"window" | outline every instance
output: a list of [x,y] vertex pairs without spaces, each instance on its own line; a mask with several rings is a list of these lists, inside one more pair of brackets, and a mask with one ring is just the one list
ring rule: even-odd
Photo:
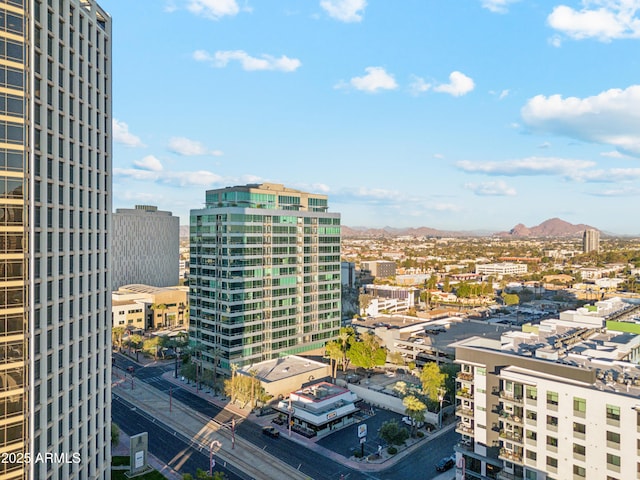
[[537,454],[535,451],[526,449],[528,450],[526,452],[526,457],[531,460],[536,461],[537,459]]
[[584,456],[586,452],[586,450],[585,446],[578,444],[574,443],[573,446],[573,451],[575,454]]
[[613,466],[620,467],[621,464],[619,456],[609,453],[607,453],[607,464]]
[[548,415],[547,418],[547,422],[546,422],[548,426],[557,427],[558,423],[558,418],[554,416]]
[[580,423],[574,422],[573,425],[573,429],[574,433],[582,434],[582,435],[586,434],[586,427],[585,425]]
[[586,399],[578,398],[579,397],[574,397],[573,402],[573,406],[574,414],[584,416],[586,412]]
[[558,462],[556,458],[552,457],[547,457],[546,460],[546,464],[551,467],[557,468]]
[[607,404],[606,409],[606,416],[608,420],[618,421],[619,423],[620,417],[620,407]]
[[558,441],[557,437],[546,436],[546,444],[549,446],[553,447],[557,447],[558,445]]
[[616,432],[607,431],[607,446],[614,448],[619,448],[620,440],[620,434]]
[[586,477],[586,472],[585,468],[577,465],[573,465],[573,472],[575,476],[584,477]]
[[549,406],[553,406],[557,407],[558,405],[558,393],[556,392],[547,392],[547,405]]

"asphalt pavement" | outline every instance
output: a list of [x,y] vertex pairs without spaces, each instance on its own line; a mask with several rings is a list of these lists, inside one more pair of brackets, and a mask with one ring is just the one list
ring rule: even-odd
[[[127,407],[119,400],[114,401],[114,415],[126,415],[115,422],[125,422],[129,415],[135,418],[135,430],[163,424],[166,432],[154,430],[167,444],[156,448],[158,459],[181,473],[195,472],[195,468],[208,469],[208,458],[202,447],[213,433],[208,422],[212,419],[221,424],[236,419],[237,440],[254,453],[250,463],[255,463],[265,454],[266,464],[258,468],[260,474],[248,475],[240,467],[234,469],[225,451],[221,450],[218,465],[222,465],[219,461],[228,461],[230,478],[292,478],[300,474],[304,478],[338,480],[342,477],[351,480],[369,479],[398,480],[407,478],[449,480],[455,477],[455,470],[436,475],[434,466],[441,457],[450,455],[457,436],[450,426],[392,457],[383,459],[377,464],[348,458],[356,442],[350,442],[348,428],[315,442],[293,433],[290,439],[284,430],[279,439],[273,439],[262,434],[261,426],[270,422],[270,417],[256,417],[248,412],[227,404],[219,397],[174,378],[172,365],[151,362],[141,365],[117,354],[117,366],[114,370],[114,396],[139,405],[138,409],[143,411],[141,417],[127,413]],[[366,453],[373,453],[379,443],[376,425],[394,413],[378,410],[374,416],[364,420],[371,430]],[[283,464],[283,468],[289,468],[285,477],[271,470],[275,463]],[[132,381],[125,370],[130,366],[135,369]],[[173,412],[168,412],[170,391]],[[139,431],[130,431],[122,424],[123,431],[134,434]],[[183,434],[186,440],[178,443],[178,437]],[[184,431],[188,425],[192,426],[191,433]],[[195,444],[188,444],[193,437]]]

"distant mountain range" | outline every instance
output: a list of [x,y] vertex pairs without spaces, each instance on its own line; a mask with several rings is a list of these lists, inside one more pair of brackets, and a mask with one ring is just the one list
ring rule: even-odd
[[[523,224],[518,224],[508,231],[496,232],[486,230],[458,231],[440,230],[428,227],[397,228],[391,227],[375,228],[342,226],[342,236],[346,238],[389,238],[402,236],[421,237],[473,237],[496,236],[506,238],[564,237],[578,237],[587,229],[597,229],[588,225],[582,224],[575,225],[558,218],[551,218],[536,226],[528,227]],[[180,238],[189,238],[189,225],[180,225]]]
[[518,224],[508,232],[501,232],[495,235],[505,237],[570,237],[582,235],[583,232],[588,229],[597,229],[588,225],[582,224],[575,225],[558,218],[553,218],[545,221],[539,225],[529,228],[522,224]]
[[558,218],[551,218],[536,226],[528,227],[522,224],[518,224],[510,230],[502,232],[480,231],[456,231],[440,230],[428,227],[406,228],[394,228],[390,227],[378,228],[354,227],[342,226],[342,237],[351,238],[365,237],[372,238],[406,236],[421,237],[443,237],[496,236],[505,238],[540,237],[578,237],[587,229],[597,229],[588,225],[582,224],[575,225]]

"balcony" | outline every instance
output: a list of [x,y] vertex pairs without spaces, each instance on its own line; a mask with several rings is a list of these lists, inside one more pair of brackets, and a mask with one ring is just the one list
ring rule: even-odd
[[502,471],[498,473],[496,477],[497,480],[521,480],[523,479],[522,475],[517,475],[513,474]]
[[508,461],[513,463],[522,464],[522,454],[514,451],[505,449],[506,448],[501,448],[500,450],[499,457],[497,458]]
[[471,409],[462,407],[458,407],[455,412],[456,416],[473,418],[474,416],[474,411]]
[[504,410],[500,410],[499,415],[501,418],[513,423],[521,425],[523,424],[523,419],[521,415],[514,414]]
[[459,397],[468,399],[472,399],[474,397],[473,396],[472,392],[467,389],[456,390],[456,397]]
[[517,404],[522,405],[523,403],[523,398],[524,397],[515,395],[512,393],[501,390],[499,393],[499,397],[503,400],[508,402]]
[[499,434],[500,438],[509,440],[518,443],[523,444],[523,439],[521,433],[506,430],[502,430],[501,429]]
[[474,428],[463,422],[457,422],[455,431],[460,434],[470,436],[474,436]]
[[466,382],[468,383],[473,382],[474,378],[473,374],[471,373],[459,372],[456,377],[456,380],[462,382]]

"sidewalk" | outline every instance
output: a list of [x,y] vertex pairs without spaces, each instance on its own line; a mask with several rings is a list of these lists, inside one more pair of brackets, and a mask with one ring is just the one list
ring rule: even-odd
[[[162,474],[169,480],[181,480],[183,476],[162,462],[154,456],[148,453],[147,458],[148,464]],[[112,456],[129,456],[130,452],[129,448],[130,442],[130,437],[120,429],[119,438],[119,445],[112,447]]]
[[[218,424],[215,420],[196,412],[179,401],[172,398],[172,409],[169,413],[169,395],[154,388],[141,381],[134,382],[133,388],[130,382],[114,375],[112,394],[137,407],[138,411],[143,412],[167,426],[168,434],[183,436],[195,447],[208,451],[213,443],[215,456],[219,461],[231,464],[253,478],[262,479],[286,478],[292,480],[308,480],[307,476],[240,437],[235,436],[235,448],[232,449],[231,432]],[[170,466],[181,464],[181,458],[174,458]],[[235,414],[237,410],[245,417],[247,413],[239,409],[231,409]],[[187,450],[183,455],[189,455]]]

